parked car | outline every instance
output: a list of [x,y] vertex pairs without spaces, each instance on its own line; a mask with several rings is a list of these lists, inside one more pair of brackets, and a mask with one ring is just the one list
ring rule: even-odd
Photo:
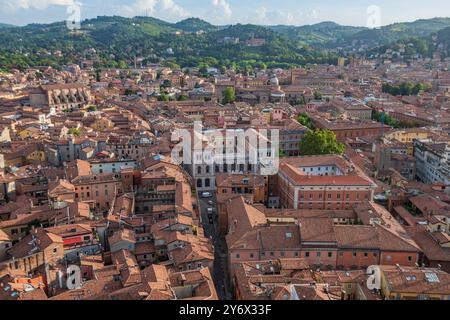
[[202,192],[201,195],[202,198],[208,198],[212,197],[212,194],[209,192]]

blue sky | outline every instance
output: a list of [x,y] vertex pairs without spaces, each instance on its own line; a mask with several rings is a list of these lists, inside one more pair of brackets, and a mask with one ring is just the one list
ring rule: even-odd
[[390,24],[394,22],[411,21],[422,18],[440,17],[445,16],[450,17],[450,0],[444,0],[333,0],[167,0],[0,0],[0,22],[23,25],[33,22],[43,23],[66,20],[68,16],[67,7],[77,2],[81,3],[81,19],[96,17],[100,15],[112,15],[131,16],[147,14],[167,21],[174,22],[189,17],[198,17],[215,24],[253,23],[269,25],[280,24],[305,25],[325,21],[334,21],[340,24],[366,26],[371,14],[366,11],[371,6],[379,6],[379,22],[383,25]]

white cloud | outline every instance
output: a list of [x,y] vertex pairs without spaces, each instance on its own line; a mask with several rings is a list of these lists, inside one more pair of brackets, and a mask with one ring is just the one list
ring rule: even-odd
[[10,11],[14,11],[20,9],[26,9],[24,10],[32,9],[36,9],[41,10],[45,9],[50,6],[54,5],[61,6],[68,6],[72,5],[77,1],[73,0],[2,0],[1,3],[0,8]]
[[247,20],[251,21],[252,23],[264,25],[300,25],[306,23],[306,20],[317,18],[317,14],[315,10],[311,12],[304,12],[301,10],[292,11],[278,10],[269,10],[265,7],[260,7],[255,10],[253,15],[247,17]]
[[182,7],[177,4],[172,0],[138,0],[131,5],[127,5],[121,6],[127,16],[142,16],[146,14],[164,19],[170,20],[184,18],[190,16],[190,13]]
[[225,0],[212,0],[212,4],[215,8],[215,11],[218,16],[227,19],[231,18],[233,12],[232,11],[230,4]]
[[256,9],[256,12],[255,21],[259,21],[257,22],[264,21],[266,19],[267,15],[267,8],[263,7],[259,7],[261,8]]

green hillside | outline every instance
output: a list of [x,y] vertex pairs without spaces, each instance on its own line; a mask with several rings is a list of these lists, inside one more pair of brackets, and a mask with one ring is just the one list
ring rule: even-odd
[[[376,29],[369,29],[361,27],[342,26],[333,22],[323,22],[318,24],[305,26],[262,26],[247,24],[240,24],[228,26],[216,26],[197,18],[191,18],[175,23],[171,23],[150,17],[141,17],[127,18],[116,16],[102,16],[82,21],[81,30],[72,31],[67,28],[65,22],[58,22],[50,24],[32,24],[22,27],[0,28],[0,66],[4,69],[18,68],[22,69],[32,66],[58,66],[68,63],[79,63],[84,59],[91,59],[95,61],[95,67],[111,67],[132,65],[137,57],[143,65],[154,63],[163,63],[171,66],[226,67],[232,66],[239,69],[247,70],[257,67],[288,67],[302,65],[308,63],[336,63],[338,55],[352,54],[353,50],[363,48],[369,53],[375,50],[383,50],[387,47],[413,43],[418,48],[409,49],[412,55],[417,51],[431,55],[436,47],[430,43],[431,36],[437,34],[446,42],[450,22],[450,18],[438,18],[405,23],[399,23]],[[260,46],[250,46],[247,41],[253,38],[266,40]]]
[[282,26],[284,25],[268,27],[273,30],[289,36],[290,38],[298,40],[306,44],[316,46],[330,46],[337,44],[345,39],[354,35],[360,31],[365,30],[365,28],[361,27],[342,26],[333,22],[321,22],[323,23],[298,27],[290,26]]
[[[337,57],[326,52],[302,45],[281,34],[264,27],[252,25],[239,25],[217,28],[199,19],[188,19],[175,24],[168,23],[157,19],[145,17],[126,18],[114,16],[115,17],[100,17],[83,21],[81,30],[75,31],[68,30],[64,22],[43,25],[35,24],[0,32],[0,61],[5,68],[17,68],[21,69],[31,66],[49,65],[56,67],[65,63],[75,63],[85,58],[93,58],[90,53],[92,48],[96,50],[97,67],[113,67],[126,64],[131,65],[136,57],[142,58],[144,64],[157,62],[175,64],[182,66],[211,66],[220,67],[233,65],[247,69],[264,66],[275,67],[288,67],[312,62],[317,63],[334,63]],[[262,47],[250,47],[244,42],[251,38],[262,38],[267,41]],[[238,37],[241,41],[236,45],[220,42],[225,37]],[[177,34],[179,30],[188,32],[203,30],[208,32],[203,34]],[[62,51],[62,57],[53,55],[54,51]]]
[[197,18],[189,18],[174,24],[174,27],[183,31],[188,32],[196,32],[201,31],[210,32],[219,29],[219,27],[213,25],[201,19]]

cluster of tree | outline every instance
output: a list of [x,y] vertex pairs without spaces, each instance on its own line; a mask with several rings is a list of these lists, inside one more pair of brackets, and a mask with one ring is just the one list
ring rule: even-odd
[[167,96],[167,94],[163,92],[163,93],[160,94],[157,98],[158,101],[166,102],[170,101],[170,98],[168,94]]
[[382,122],[387,125],[395,128],[399,128],[400,126],[400,122],[394,118],[390,116],[384,112],[379,112],[374,110],[372,113],[372,120],[379,122]]
[[311,119],[307,113],[300,113],[297,118],[298,122],[303,125],[311,129],[314,129],[314,125]]
[[343,154],[345,151],[345,145],[337,141],[335,133],[327,129],[323,130],[319,129],[315,129],[314,131],[309,131],[302,139],[300,143],[300,155],[313,155],[336,154]]
[[384,93],[388,93],[395,96],[401,95],[404,96],[418,95],[420,92],[429,91],[432,89],[431,85],[429,84],[424,83],[420,82],[415,84],[410,82],[404,82],[398,85],[393,85],[388,83],[384,83],[382,86],[382,90]]
[[236,98],[235,89],[232,87],[229,87],[225,88],[222,94],[223,95],[222,104],[227,104],[235,102]]
[[321,93],[319,92],[314,92],[314,98],[315,100],[319,100],[319,101],[323,99],[321,98],[323,98]]
[[81,131],[80,128],[69,128],[67,133],[75,136],[79,136],[81,135]]
[[407,38],[398,40],[392,43],[386,44],[382,46],[377,47],[370,51],[370,54],[384,54],[391,50],[393,59],[402,59],[407,62],[419,57],[432,57],[432,56],[436,49],[429,39],[418,37],[409,37]]
[[447,28],[440,30],[437,35],[438,41],[440,43],[447,45],[447,48],[450,44],[450,27],[447,27]]
[[322,22],[314,25],[299,26],[275,26],[269,27],[273,30],[281,33],[293,39],[298,39],[309,45],[322,46],[330,46],[335,43],[341,42],[366,28],[360,27],[342,26],[333,22]]
[[390,116],[384,112],[379,112],[374,110],[372,113],[372,120],[383,123],[394,128],[408,128],[421,127],[420,123],[408,121],[400,121]]

